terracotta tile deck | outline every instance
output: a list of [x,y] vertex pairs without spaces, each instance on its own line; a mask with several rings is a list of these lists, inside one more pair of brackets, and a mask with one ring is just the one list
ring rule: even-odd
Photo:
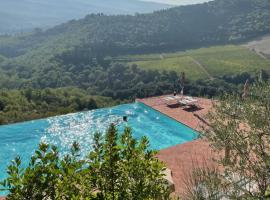
[[163,161],[166,165],[172,172],[172,176],[175,186],[175,193],[177,196],[181,196],[185,194],[187,185],[187,181],[189,180],[191,173],[192,175],[193,170],[207,166],[212,168],[213,166],[218,167],[215,163],[213,163],[212,159],[215,155],[209,146],[209,144],[205,141],[199,140],[182,144],[167,149],[161,150],[158,154],[158,158]]
[[172,95],[168,95],[164,96],[156,97],[142,99],[138,99],[136,100],[147,105],[176,120],[196,130],[200,131],[201,129],[200,127],[205,125],[203,122],[193,115],[195,114],[200,115],[198,116],[202,117],[209,112],[209,111],[212,107],[212,100],[208,99],[200,98],[193,98],[199,101],[196,104],[200,106],[203,109],[191,112],[186,111],[182,108],[181,107],[171,108],[167,106],[165,98]]
[[[202,139],[198,139],[198,140],[179,145],[166,149],[159,151],[158,158],[164,162],[168,168],[172,170],[172,175],[175,186],[175,192],[178,196],[182,196],[186,190],[186,182],[194,167],[202,167],[206,165],[206,161],[209,166],[217,165],[212,162],[212,158],[216,156],[213,151],[210,147],[207,141],[203,141]],[[176,120],[200,132],[202,126],[208,126],[193,114],[196,114],[203,118],[204,115],[207,114],[212,107],[212,100],[200,98],[194,98],[198,100],[197,104],[203,109],[192,112],[185,111],[182,107],[172,108],[168,107],[164,98],[168,96],[161,96],[157,97],[142,99],[138,99],[137,101],[141,102]]]

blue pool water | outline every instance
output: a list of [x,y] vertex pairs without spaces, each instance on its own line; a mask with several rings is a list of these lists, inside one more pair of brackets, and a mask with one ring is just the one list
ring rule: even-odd
[[[82,148],[82,154],[86,154],[90,150],[93,139],[93,135],[97,130],[103,133],[111,123],[118,123],[118,128],[121,132],[125,126],[132,127],[134,137],[139,138],[145,135],[150,139],[151,148],[158,150],[197,139],[197,132],[182,124],[164,115],[141,103],[130,104],[120,105],[115,107],[71,114],[44,119],[15,124],[12,125],[0,126],[0,180],[6,177],[6,167],[15,156],[20,155],[22,158],[25,165],[40,142],[45,142],[57,145],[64,154],[74,141],[79,142]],[[123,122],[122,117],[124,115],[128,116],[128,122]]]

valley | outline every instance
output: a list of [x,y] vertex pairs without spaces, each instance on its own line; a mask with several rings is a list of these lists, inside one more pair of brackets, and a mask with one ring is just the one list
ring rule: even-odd
[[[248,78],[252,83],[261,78],[268,81],[270,61],[267,57],[270,28],[270,3],[266,0],[218,0],[200,4],[175,7],[146,14],[126,15],[117,15],[91,14],[79,19],[75,19],[46,30],[37,30],[12,36],[0,36],[0,88],[5,92],[20,91],[29,88],[45,92],[47,88],[61,90],[64,94],[67,88],[79,88],[86,98],[86,102],[94,96],[110,98],[114,101],[121,102],[130,102],[137,98],[166,94],[179,90],[179,81],[181,72],[186,73],[186,91],[188,95],[214,97],[224,93],[233,91],[240,92],[243,84]],[[82,110],[77,106],[71,105],[71,111]],[[16,119],[16,112],[9,117]],[[262,37],[262,41],[251,42]],[[3,104],[7,105],[9,100],[5,100]],[[2,112],[9,112],[4,108]]]

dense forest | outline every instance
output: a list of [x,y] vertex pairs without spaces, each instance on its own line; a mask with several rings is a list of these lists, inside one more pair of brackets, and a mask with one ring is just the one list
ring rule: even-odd
[[[180,92],[180,77],[177,73],[172,71],[168,72],[166,71],[160,72],[156,70],[145,71],[140,69],[135,65],[130,67],[120,64],[113,64],[108,69],[100,67],[95,67],[90,70],[86,67],[80,74],[73,72],[74,66],[69,66],[63,70],[48,72],[44,79],[36,79],[27,86],[27,82],[20,90],[6,90],[0,91],[0,124],[3,124],[45,117],[85,110],[89,110],[97,108],[115,105],[124,102],[128,102],[132,101],[136,98],[140,98],[165,94],[172,93],[173,91]],[[225,92],[242,91],[242,83],[249,79],[252,84],[259,77],[263,80],[267,80],[269,77],[265,71],[261,71],[261,73],[256,76],[245,73],[232,76],[225,76],[220,79],[210,80],[199,80],[195,82],[185,80],[185,94],[189,94],[195,96],[204,96],[211,97],[223,94]],[[42,89],[30,89],[32,83],[37,84],[44,84],[48,88]],[[73,88],[62,88],[66,85],[77,85],[83,89]],[[60,87],[56,89],[49,89],[50,84],[56,84]],[[70,75],[70,77],[65,75],[66,74]]]
[[5,90],[0,91],[0,125],[3,124],[11,123],[47,117],[57,115],[69,113],[78,111],[89,110],[107,106],[111,106],[119,103],[109,98],[97,96],[93,96],[87,95],[84,91],[74,88],[50,89],[45,89],[41,90],[28,88],[23,90],[13,90],[9,91]]
[[[122,63],[117,63],[114,58],[119,55],[125,54],[163,52],[220,44],[242,42],[270,32],[270,2],[266,0],[217,0],[202,4],[177,7],[148,14],[106,16],[102,14],[91,14],[80,20],[74,20],[45,31],[37,29],[31,33],[12,36],[0,36],[0,88],[9,90],[16,89],[22,90],[26,88],[42,89],[51,88],[76,87],[82,89],[88,95],[96,95],[109,97],[115,100],[132,100],[138,97],[144,97],[169,93],[179,89],[179,74],[172,71],[166,71],[146,70],[139,68],[135,65],[130,66]],[[244,73],[231,76],[219,77],[213,80],[200,80],[196,82],[190,82],[187,77],[185,92],[192,95],[213,96],[227,91],[233,91],[239,88],[239,84],[245,82],[246,78],[255,79],[254,75]]]

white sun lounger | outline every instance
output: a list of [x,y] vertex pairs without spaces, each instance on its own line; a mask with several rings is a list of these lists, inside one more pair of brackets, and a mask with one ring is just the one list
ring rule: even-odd
[[186,105],[190,103],[191,102],[185,99],[177,101],[182,105]]
[[175,100],[175,98],[170,96],[166,97],[163,99],[167,101]]
[[191,99],[185,98],[182,100],[178,101],[180,104],[185,105],[191,105],[196,103],[197,102],[199,101],[195,99]]
[[184,97],[180,96],[166,96],[168,97],[164,97],[164,100],[168,101],[181,99]]
[[192,98],[194,97],[186,96],[185,98],[190,101],[198,102],[197,101],[199,100]]
[[167,102],[164,102],[168,105],[174,104],[173,105],[177,103],[184,106],[190,105],[194,105],[197,101],[198,103],[198,100],[188,96],[186,97],[181,96],[177,95],[178,96],[169,96],[162,98]]

